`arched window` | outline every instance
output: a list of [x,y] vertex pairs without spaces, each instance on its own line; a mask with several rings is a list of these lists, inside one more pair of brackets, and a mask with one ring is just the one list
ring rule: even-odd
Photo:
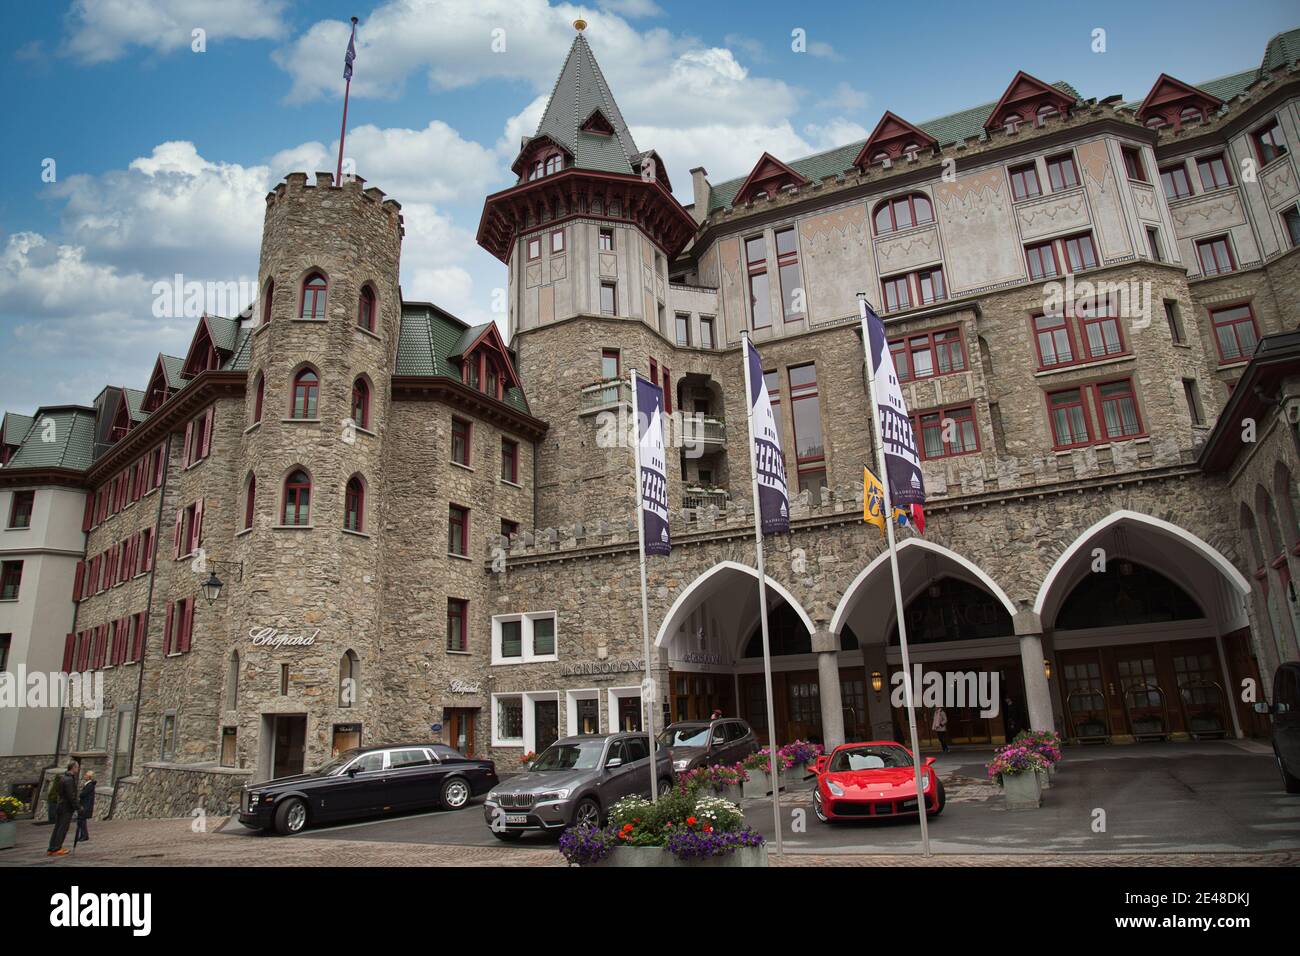
[[562,163],[561,157],[557,154],[547,158],[545,162],[545,175],[551,175],[560,171]]
[[352,389],[351,414],[353,422],[360,428],[369,428],[370,420],[370,387],[364,378],[357,378]]
[[357,324],[362,329],[373,332],[375,328],[376,299],[373,289],[367,284],[362,289],[359,299],[358,319]]
[[310,524],[311,479],[303,469],[295,469],[285,480],[284,491],[283,526],[305,526]]
[[226,710],[236,709],[238,705],[238,691],[240,658],[237,651],[232,651],[228,661],[226,681]]
[[317,415],[317,406],[319,390],[319,378],[315,371],[309,368],[303,368],[294,378],[291,409],[291,418],[298,419],[315,419]]
[[1243,503],[1241,507],[1240,518],[1240,524],[1247,543],[1251,565],[1257,573],[1262,571],[1264,567],[1264,557],[1254,516],[1248,506]]
[[876,153],[872,158],[872,162],[884,164],[889,161],[889,153],[883,150]]
[[244,517],[243,530],[252,529],[255,511],[256,489],[256,479],[254,474],[250,473],[246,484]]
[[300,319],[321,320],[326,320],[327,280],[321,273],[312,273],[303,283],[300,315]]
[[1201,108],[1190,106],[1183,109],[1180,114],[1179,125],[1186,125],[1190,123],[1204,122],[1204,114]]
[[926,195],[915,193],[884,201],[877,206],[874,218],[876,233],[881,235],[923,224],[932,223],[934,218],[932,204]]
[[354,476],[347,482],[345,497],[345,505],[344,528],[349,531],[358,532],[363,532],[365,491],[363,481],[358,476]]
[[348,708],[354,705],[358,699],[360,687],[360,674],[359,659],[353,650],[349,649],[340,659],[339,672],[339,708]]
[[262,324],[269,324],[272,319],[272,310],[274,291],[274,279],[268,279],[263,291],[262,316]]
[[1272,498],[1261,485],[1257,490],[1257,509],[1261,514],[1266,540],[1266,546],[1269,552],[1269,558],[1274,559],[1284,554],[1285,550],[1285,542]]
[[263,374],[259,372],[256,379],[254,389],[254,402],[252,419],[253,423],[261,422],[262,418],[265,389],[265,382]]

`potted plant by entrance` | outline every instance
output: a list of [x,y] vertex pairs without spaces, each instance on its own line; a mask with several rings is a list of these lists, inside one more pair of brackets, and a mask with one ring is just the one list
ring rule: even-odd
[[1013,744],[1024,747],[1038,754],[1046,765],[1044,769],[1037,771],[1041,789],[1045,790],[1050,788],[1050,778],[1055,772],[1057,763],[1062,759],[1060,736],[1051,731],[1022,731],[1013,739]]
[[1027,809],[1037,809],[1041,803],[1041,788],[1037,771],[1046,770],[1046,763],[1039,754],[1027,748],[1010,743],[997,751],[987,767],[989,779],[996,779],[1003,790],[1007,808],[1012,810]]
[[7,849],[16,846],[17,816],[26,812],[29,808],[16,798],[12,797],[0,797],[0,849]]
[[717,796],[738,804],[743,796],[743,787],[750,774],[738,763],[730,766],[718,764],[699,768],[680,775],[678,779],[680,786],[687,791],[697,791],[702,789],[709,794]]
[[768,865],[764,836],[743,825],[743,815],[738,806],[730,801],[678,788],[653,803],[641,797],[627,797],[611,806],[607,827],[581,827],[566,829],[560,840],[560,852],[570,864],[582,866],[657,866],[755,867]]
[[785,784],[784,775],[789,766],[789,757],[778,748],[776,758],[778,779],[774,783],[771,777],[771,766],[770,749],[762,748],[742,759],[741,766],[749,775],[743,786],[743,797],[748,798],[760,798],[768,795],[778,788],[783,788]]
[[780,748],[779,753],[784,765],[783,776],[785,785],[794,786],[800,789],[811,789],[813,782],[810,778],[811,773],[809,769],[824,752],[822,745],[799,739]]

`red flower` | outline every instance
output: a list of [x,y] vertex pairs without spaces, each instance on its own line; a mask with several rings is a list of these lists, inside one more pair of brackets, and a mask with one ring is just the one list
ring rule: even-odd
[[697,822],[697,818],[693,816],[689,816],[686,821],[688,825],[694,826]]

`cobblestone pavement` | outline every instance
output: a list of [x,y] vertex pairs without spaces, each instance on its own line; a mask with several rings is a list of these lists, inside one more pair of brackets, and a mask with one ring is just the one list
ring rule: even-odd
[[[225,820],[210,819],[211,832],[192,832],[190,819],[103,821],[92,825],[93,842],[79,845],[73,855],[49,859],[45,854],[50,828],[20,820],[16,848],[0,852],[0,866],[82,867],[145,866],[299,866],[345,867],[366,866],[565,866],[555,847],[479,847],[321,839],[283,839],[272,837],[231,839],[218,832]],[[771,865],[800,867],[841,866],[899,867],[912,866],[1085,866],[1300,866],[1300,850],[1269,853],[1171,854],[938,854],[926,860],[917,854],[795,853],[771,857]]]

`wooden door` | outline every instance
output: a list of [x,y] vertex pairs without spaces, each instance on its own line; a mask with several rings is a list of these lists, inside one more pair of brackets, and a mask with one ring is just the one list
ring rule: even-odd
[[1129,734],[1138,739],[1165,739],[1172,730],[1169,706],[1170,699],[1168,682],[1163,680],[1158,666],[1156,647],[1149,645],[1112,647],[1118,702]]
[[446,711],[447,728],[447,740],[449,745],[466,756],[473,756],[475,752],[474,731],[474,722],[475,710],[463,708],[453,708]]
[[1061,651],[1057,658],[1061,669],[1062,703],[1067,725],[1066,735],[1080,741],[1108,740],[1113,732],[1100,655],[1097,649]]

